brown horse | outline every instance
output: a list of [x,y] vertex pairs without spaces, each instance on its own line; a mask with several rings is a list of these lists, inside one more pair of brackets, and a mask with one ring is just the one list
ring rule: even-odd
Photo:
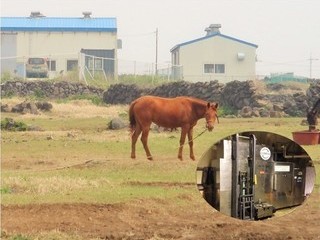
[[217,114],[218,103],[211,103],[198,99],[189,97],[164,98],[153,96],[143,96],[132,102],[129,109],[129,114],[130,126],[132,134],[132,141],[131,158],[136,158],[135,150],[135,146],[138,138],[142,131],[141,140],[147,156],[149,160],[153,159],[148,147],[147,141],[150,128],[152,122],[160,126],[167,128],[174,128],[181,127],[180,148],[179,146],[178,158],[182,161],[182,152],[186,137],[187,134],[188,136],[190,151],[190,159],[195,160],[193,149],[193,128],[199,119],[204,118],[206,119],[206,126],[209,131],[213,130],[215,121],[218,119]]

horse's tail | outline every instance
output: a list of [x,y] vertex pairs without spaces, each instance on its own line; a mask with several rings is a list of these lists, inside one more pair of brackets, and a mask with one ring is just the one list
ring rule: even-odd
[[129,124],[131,134],[133,134],[134,131],[136,126],[136,120],[134,114],[134,106],[136,102],[137,101],[135,101],[131,103],[129,110],[129,118],[130,126]]

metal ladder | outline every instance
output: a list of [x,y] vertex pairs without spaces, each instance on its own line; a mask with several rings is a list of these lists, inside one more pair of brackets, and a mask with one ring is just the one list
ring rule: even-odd
[[[254,220],[255,216],[254,195],[255,197],[255,179],[254,177],[256,145],[256,137],[252,133],[249,137],[243,136],[239,136],[237,133],[233,139],[232,154],[232,183],[231,210],[231,216],[236,218],[248,220]],[[249,152],[246,160],[243,159],[244,156],[241,155],[239,145],[240,138],[244,140],[248,141],[248,146]],[[244,169],[244,166],[240,167],[240,161],[245,162],[246,167]]]
[[252,187],[250,181],[250,179],[248,179],[248,173],[246,172],[239,172],[239,183],[240,187],[239,202],[239,218],[245,220],[250,220],[254,218],[254,200],[252,191]]

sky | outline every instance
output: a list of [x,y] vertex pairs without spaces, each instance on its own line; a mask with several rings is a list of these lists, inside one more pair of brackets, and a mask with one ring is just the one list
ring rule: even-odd
[[156,29],[158,29],[158,63],[170,63],[171,59],[170,49],[177,44],[196,39],[205,36],[205,28],[212,24],[221,24],[220,33],[258,45],[257,52],[256,75],[269,75],[270,73],[291,72],[298,76],[302,76],[320,78],[320,0],[314,0],[209,0],[68,0],[1,0],[1,17],[16,16],[29,16],[31,11],[39,11],[47,17],[81,17],[83,11],[92,11],[92,17],[117,17],[118,38],[122,40],[122,49],[118,51],[118,59],[150,63],[155,62],[156,48]]

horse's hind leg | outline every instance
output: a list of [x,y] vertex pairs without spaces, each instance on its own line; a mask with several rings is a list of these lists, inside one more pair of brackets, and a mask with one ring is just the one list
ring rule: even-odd
[[131,138],[132,138],[131,153],[131,158],[134,159],[136,158],[135,150],[135,146],[138,138],[141,133],[141,127],[137,124]]
[[180,144],[178,154],[178,159],[183,160],[182,151],[183,153],[183,147],[185,142],[187,131],[188,133],[188,128],[182,127],[181,129]]
[[195,158],[193,150],[193,128],[191,128],[188,133],[188,139],[190,151],[190,158],[193,160],[195,160]]
[[143,128],[142,133],[141,140],[146,153],[147,157],[149,160],[153,160],[153,158],[148,147],[148,138],[150,127],[151,126],[148,126]]

